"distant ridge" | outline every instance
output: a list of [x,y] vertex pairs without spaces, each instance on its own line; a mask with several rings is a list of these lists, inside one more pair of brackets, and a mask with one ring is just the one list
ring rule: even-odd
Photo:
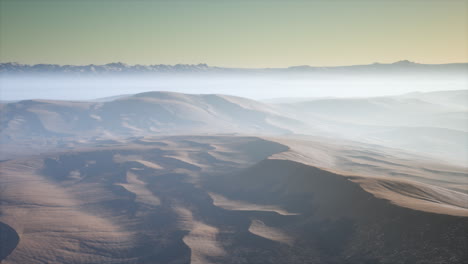
[[10,62],[6,63],[0,63],[0,73],[57,73],[88,74],[97,75],[101,74],[126,73],[207,73],[309,73],[375,73],[398,72],[442,73],[468,73],[468,63],[432,64],[422,64],[404,60],[393,63],[386,64],[380,63],[376,63],[364,65],[338,66],[328,67],[318,67],[306,65],[283,68],[233,68],[210,66],[204,63],[196,64],[184,64],[168,65],[164,64],[144,65],[131,65],[120,62],[110,63],[102,65],[96,65],[92,64],[86,65],[69,65],[47,64],[35,64],[33,65]]

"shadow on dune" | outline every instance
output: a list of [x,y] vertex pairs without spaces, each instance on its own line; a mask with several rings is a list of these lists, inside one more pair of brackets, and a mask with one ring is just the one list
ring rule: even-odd
[[19,242],[19,237],[15,230],[8,225],[1,222],[0,223],[0,262],[4,260],[7,256],[11,254],[18,244]]
[[[387,200],[378,198],[363,189],[353,178],[332,173],[318,168],[287,160],[265,160],[239,173],[208,178],[203,182],[207,188],[230,199],[259,205],[274,204],[290,212],[299,213],[295,216],[282,216],[258,215],[254,217],[271,226],[283,230],[295,239],[294,248],[276,245],[276,250],[263,249],[257,244],[249,248],[244,246],[229,249],[237,255],[230,255],[231,260],[244,258],[256,263],[298,263],[300,259],[320,263],[462,263],[468,259],[466,248],[467,239],[466,235],[467,218],[448,215],[431,213],[400,207]],[[254,248],[256,253],[249,254]],[[266,261],[266,256],[272,260]]]

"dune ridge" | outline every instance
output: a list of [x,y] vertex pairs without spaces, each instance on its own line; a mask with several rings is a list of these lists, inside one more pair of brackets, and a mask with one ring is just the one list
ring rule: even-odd
[[195,220],[191,211],[186,208],[178,206],[174,209],[180,219],[180,227],[184,230],[190,231],[189,233],[183,237],[183,241],[191,249],[191,264],[205,264],[214,263],[209,260],[209,258],[224,256],[226,253],[216,238],[219,231],[217,228],[206,224],[200,221]]
[[252,233],[254,234],[265,238],[271,240],[287,244],[291,246],[293,245],[294,239],[288,235],[283,231],[276,228],[270,227],[266,225],[260,220],[253,219],[251,223],[248,230]]

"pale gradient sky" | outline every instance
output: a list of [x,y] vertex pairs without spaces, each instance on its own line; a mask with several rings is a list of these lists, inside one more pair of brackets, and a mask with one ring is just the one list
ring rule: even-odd
[[336,65],[366,64],[376,62],[386,63],[406,59],[423,63],[468,62],[468,0],[353,0],[305,1],[253,0],[249,1],[207,0],[202,1],[162,0],[131,1],[117,0],[74,1],[70,0],[0,0],[0,62],[76,64],[102,64],[119,61],[131,64],[170,64],[185,63],[189,64],[206,63],[210,65],[233,67],[285,67],[295,65],[329,66]]

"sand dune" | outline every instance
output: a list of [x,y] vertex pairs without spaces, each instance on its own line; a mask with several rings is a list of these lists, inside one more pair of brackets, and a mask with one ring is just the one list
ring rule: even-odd
[[279,206],[270,205],[266,205],[256,204],[240,201],[231,200],[221,195],[210,192],[209,195],[213,200],[213,204],[217,206],[227,210],[248,211],[257,211],[274,212],[280,215],[297,215],[294,213],[292,213],[280,208]]
[[300,136],[292,137],[273,138],[269,137],[267,139],[289,146],[289,150],[278,153],[270,157],[272,159],[282,159],[300,162],[306,164],[336,172],[340,174],[374,177],[384,177],[390,179],[398,179],[414,181],[438,186],[457,191],[463,191],[467,183],[468,170],[466,167],[450,165],[444,162],[397,149],[345,140],[334,139],[333,141],[328,138],[318,137]]
[[31,148],[68,148],[80,141],[101,139],[103,144],[108,140],[121,140],[127,137],[141,137],[155,135],[175,135],[227,133],[253,134],[257,136],[274,135],[279,136],[297,134],[335,138],[399,148],[461,165],[466,164],[468,157],[466,149],[468,134],[466,101],[466,90],[429,93],[416,93],[399,96],[391,96],[368,98],[326,98],[284,103],[266,103],[239,97],[216,94],[187,94],[168,92],[150,92],[116,97],[112,100],[82,102],[43,100],[28,100],[0,104],[3,113],[0,117],[1,137],[5,142],[3,146],[6,153],[0,156],[5,158],[19,152],[31,152]]
[[20,243],[8,242],[14,249],[2,263],[282,263],[414,263],[463,263],[466,258],[467,194],[460,191],[466,185],[464,168],[436,162],[398,150],[346,141],[331,141],[320,138],[299,137],[261,138],[225,135],[221,136],[167,136],[124,139],[96,146],[91,143],[72,151],[56,152],[0,162],[0,222],[10,226],[18,235]]
[[120,97],[110,101],[94,102],[76,102],[44,100],[29,100],[11,103],[3,106],[0,121],[4,135],[16,140],[44,135],[60,138],[75,137],[88,137],[104,136],[110,133],[119,137],[135,135],[150,135],[155,133],[174,134],[208,132],[212,133],[221,132],[236,132],[241,131],[255,133],[263,130],[276,134],[286,133],[290,130],[281,122],[300,123],[287,117],[282,116],[267,105],[249,99],[223,95],[195,95],[167,92],[148,92],[139,94]]
[[292,245],[294,239],[288,235],[283,231],[276,228],[270,227],[264,224],[262,221],[258,220],[252,220],[252,222],[248,230],[252,233],[254,234],[270,240],[276,241],[281,243],[285,243],[289,245]]
[[400,206],[420,210],[422,211],[468,217],[468,194],[458,192],[440,187],[412,181],[396,180],[392,179],[370,178],[368,177],[364,178],[360,177],[353,180],[361,185],[363,189],[375,195],[376,197],[386,199]]
[[137,175],[131,172],[127,172],[127,182],[129,183],[124,184],[122,183],[118,184],[136,195],[136,201],[143,204],[151,206],[157,206],[161,204],[160,199],[156,196],[149,190],[147,189],[146,184],[146,183],[140,180],[139,180]]
[[142,160],[140,155],[126,155],[128,156],[122,155],[115,155],[114,158],[115,161],[120,163],[127,162],[135,162],[143,165],[149,168],[158,170],[163,169],[161,166],[155,163],[149,161],[143,160]]
[[181,229],[189,231],[189,232],[183,239],[184,243],[191,249],[191,264],[205,264],[214,263],[209,260],[210,257],[219,257],[225,255],[226,253],[216,238],[219,231],[217,228],[208,225],[200,221],[195,220],[191,211],[183,207],[176,207],[174,209],[179,217],[179,222]]
[[[185,180],[203,171],[218,171],[227,164],[222,161],[209,164],[213,161],[204,154],[209,141],[210,149],[220,149],[231,157],[244,157],[247,150],[240,145],[254,144],[258,141],[265,143],[263,139],[228,137],[175,137],[161,139],[146,139],[144,143],[128,141],[123,145],[121,141],[97,148],[93,146],[71,152],[42,155],[0,163],[0,199],[0,222],[10,226],[19,237],[19,244],[8,242],[11,247],[16,247],[1,263],[152,263],[156,260],[170,258],[168,246],[176,248],[181,254],[177,258],[185,259],[185,249],[178,241],[185,243],[192,249],[192,263],[206,263],[209,259],[222,257],[224,251],[217,241],[218,228],[192,218],[188,219],[186,227],[181,229],[171,218],[177,216],[170,202],[166,204],[162,202],[182,197],[176,188],[187,185],[190,191],[184,195],[190,195],[197,188]],[[249,153],[255,159],[241,163],[228,162],[230,168],[247,166],[274,153],[275,148],[270,152]],[[181,230],[189,231],[185,237],[179,236]],[[161,249],[149,249],[149,244]],[[145,205],[144,210],[137,205]],[[2,254],[7,251],[2,247]]]
[[[343,253],[359,262],[363,262],[363,252],[373,252],[365,255],[375,257],[383,262],[394,263],[410,257],[404,252],[409,252],[428,262],[444,261],[454,256],[459,262],[466,258],[465,249],[460,243],[468,238],[464,235],[454,235],[463,230],[468,223],[466,201],[466,195],[448,189],[435,187],[416,182],[378,178],[347,176],[288,160],[270,159],[261,162],[237,174],[211,179],[207,184],[210,189],[237,199],[242,199],[255,204],[267,200],[289,210],[301,213],[296,216],[281,216],[290,217],[290,221],[277,219],[275,228],[285,228],[297,232],[294,236],[296,241],[308,241],[312,244],[317,243],[325,248],[331,247],[332,254]],[[268,231],[261,232],[257,221],[252,230],[261,235]],[[389,255],[385,250],[393,250],[400,253]],[[441,235],[452,232],[456,232],[445,237]],[[438,248],[438,253],[433,253],[434,248]],[[312,245],[311,251],[316,250]]]
[[17,246],[19,242],[19,237],[16,231],[8,225],[0,222],[0,246],[1,244],[0,251],[0,261],[4,259],[13,252],[13,251]]
[[28,263],[85,262],[105,262],[124,263],[129,260],[124,257],[114,255],[110,252],[121,250],[133,240],[131,232],[125,230],[108,220],[80,210],[80,201],[75,199],[55,184],[36,173],[38,162],[24,162],[18,161],[2,165],[0,181],[2,188],[2,201],[0,221],[10,225],[18,234],[20,238],[18,246],[4,263]]

